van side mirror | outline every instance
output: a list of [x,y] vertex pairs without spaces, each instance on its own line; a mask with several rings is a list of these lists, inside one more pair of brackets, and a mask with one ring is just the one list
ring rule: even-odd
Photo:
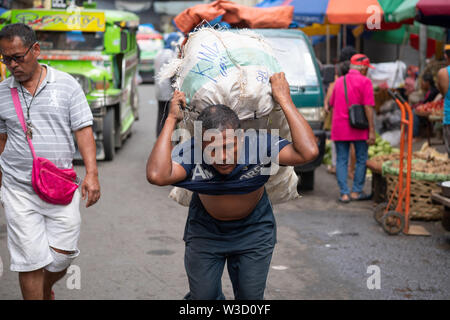
[[[113,25],[112,27],[107,26],[104,34],[105,52],[111,54],[117,54],[121,52],[122,46],[122,37],[121,28],[117,26]],[[125,45],[127,44],[125,41]]]

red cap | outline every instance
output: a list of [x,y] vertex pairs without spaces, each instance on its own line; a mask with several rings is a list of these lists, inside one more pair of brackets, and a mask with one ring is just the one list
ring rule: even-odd
[[351,57],[350,63],[354,65],[361,65],[366,66],[373,69],[376,68],[371,65],[370,66],[370,61],[369,59],[366,55],[362,54],[356,54]]

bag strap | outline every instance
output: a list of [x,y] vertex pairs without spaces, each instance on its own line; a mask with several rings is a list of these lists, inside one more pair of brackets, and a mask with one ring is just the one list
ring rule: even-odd
[[345,95],[347,106],[347,107],[349,106],[349,102],[348,98],[347,89],[346,78],[344,75],[344,83]]
[[10,88],[11,92],[15,109],[23,130],[28,141],[28,143],[32,153],[33,159],[37,158],[35,151],[35,150],[31,141],[27,134],[27,130],[23,113],[23,111],[18,94],[17,88]]

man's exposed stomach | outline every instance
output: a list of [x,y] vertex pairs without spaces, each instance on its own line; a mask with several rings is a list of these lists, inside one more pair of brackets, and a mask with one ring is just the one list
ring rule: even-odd
[[264,192],[264,185],[258,189],[252,192],[245,194],[219,195],[213,195],[199,194],[199,197],[206,211],[214,218],[220,220],[237,220],[242,219],[249,215],[254,209],[260,200]]

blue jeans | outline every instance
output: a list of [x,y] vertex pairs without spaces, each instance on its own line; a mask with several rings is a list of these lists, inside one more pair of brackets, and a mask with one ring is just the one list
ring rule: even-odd
[[358,193],[362,192],[365,183],[366,171],[366,162],[368,158],[368,147],[367,142],[363,140],[357,141],[335,141],[337,158],[336,163],[336,175],[341,195],[350,194],[350,191],[347,183],[348,169],[348,164],[350,144],[353,143],[355,149],[356,161],[352,192]]
[[228,221],[217,220],[207,213],[200,200],[197,193],[193,194],[189,209],[189,213],[185,229],[184,239],[186,243],[185,254],[185,267],[188,278],[190,291],[184,299],[203,300],[216,300],[225,299],[222,290],[221,280],[226,261],[228,271],[233,288],[235,299],[244,300],[263,300],[265,287],[272,255],[276,240],[276,226],[271,204],[265,191],[263,196],[252,213],[243,219]]

